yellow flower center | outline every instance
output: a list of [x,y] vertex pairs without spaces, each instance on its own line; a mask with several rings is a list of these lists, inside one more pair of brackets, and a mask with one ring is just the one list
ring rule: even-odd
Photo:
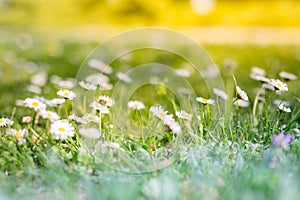
[[159,113],[160,117],[164,118],[165,117],[165,113],[161,112]]
[[208,103],[208,99],[203,99],[203,103]]
[[95,120],[94,119],[94,117],[90,116],[88,119],[91,121]]
[[32,106],[37,107],[39,105],[38,102],[34,102],[33,101]]
[[0,119],[0,123],[3,123],[5,121],[2,119]]
[[66,131],[64,130],[66,129],[62,127],[61,126],[58,130],[62,132]]
[[15,134],[15,137],[18,139],[22,139],[23,138],[20,134],[18,130]]
[[52,117],[51,113],[48,113],[47,115],[48,117]]
[[64,92],[64,96],[66,97],[70,94],[68,92]]
[[282,87],[282,84],[281,83],[277,83],[276,86],[278,88]]

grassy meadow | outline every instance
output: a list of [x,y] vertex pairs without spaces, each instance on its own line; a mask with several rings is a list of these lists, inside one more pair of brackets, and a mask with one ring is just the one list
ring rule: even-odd
[[[16,105],[16,100],[38,96],[52,99],[58,96],[56,92],[62,88],[51,82],[52,75],[60,76],[64,80],[75,77],[81,63],[85,57],[98,43],[83,44],[77,41],[63,41],[52,43],[42,38],[34,38],[37,44],[25,50],[13,40],[7,40],[1,49],[1,116],[14,120],[13,126],[1,127],[1,198],[43,198],[52,199],[54,194],[55,198],[76,199],[233,199],[297,199],[299,195],[299,168],[298,163],[300,147],[299,139],[299,111],[298,80],[288,82],[289,91],[281,95],[266,91],[266,103],[260,103],[254,117],[253,108],[256,97],[255,89],[262,84],[250,78],[251,68],[257,66],[266,70],[268,77],[277,79],[279,73],[284,70],[299,75],[299,46],[220,45],[204,44],[204,47],[219,68],[227,90],[235,93],[233,73],[239,86],[249,95],[250,107],[240,108],[232,105],[222,125],[218,125],[219,118],[209,118],[218,127],[213,129],[194,115],[189,123],[196,137],[191,135],[183,120],[179,118],[183,135],[188,138],[184,145],[179,147],[179,153],[171,164],[160,170],[141,174],[126,172],[98,160],[86,145],[85,141],[92,142],[116,142],[126,153],[139,152],[155,157],[154,152],[168,144],[169,137],[176,135],[164,129],[162,124],[156,124],[164,133],[154,138],[155,142],[138,140],[130,144],[130,137],[112,137],[118,134],[109,128],[112,118],[102,115],[102,135],[113,135],[107,138],[91,139],[78,133],[81,124],[70,120],[75,129],[75,135],[65,140],[58,140],[49,132],[50,120],[40,118],[38,122],[33,121],[37,114],[33,109]],[[144,102],[147,108],[156,103],[157,98],[152,99],[152,95],[159,95],[162,103],[169,101],[168,93],[158,94],[159,89],[148,86],[140,89],[135,97]],[[32,82],[31,77],[43,71],[47,74],[47,82],[41,88],[41,94],[30,93],[27,86]],[[271,138],[281,132],[294,135],[290,145],[275,147]],[[194,74],[187,78],[199,96],[208,95],[198,86],[203,84],[198,74]],[[274,99],[281,99],[290,102],[291,112],[282,112],[272,103]],[[28,134],[24,136],[25,142],[20,143],[20,137],[9,134],[7,130],[12,129],[28,129]],[[48,108],[61,114],[61,119],[69,117],[61,110],[70,109],[70,99],[60,108]],[[139,113],[149,121],[145,123],[153,123],[154,118],[146,110]],[[195,108],[197,114],[207,113],[200,102]],[[143,53],[126,62],[139,63],[135,60],[143,59]],[[21,121],[25,115],[34,118],[28,124]],[[117,61],[114,70],[122,70]],[[110,91],[104,91],[99,93],[110,95]],[[112,84],[116,83],[117,79],[112,78]],[[181,108],[176,105],[173,111]],[[117,151],[113,147],[110,151]],[[65,112],[71,113],[71,109]],[[133,113],[132,118],[136,119]]]
[[[298,200],[300,195],[300,110],[299,81],[300,67],[299,12],[300,3],[294,0],[256,1],[202,0],[209,3],[217,2],[211,10],[202,10],[195,4],[201,1],[169,0],[162,1],[128,0],[89,0],[38,2],[31,0],[0,0],[0,199],[205,199],[209,200],[234,199],[255,199]],[[131,48],[129,36],[126,47],[113,42],[104,54],[98,54],[103,47],[98,44],[104,42],[109,43],[109,38],[122,31],[152,26],[185,32],[199,44],[199,52],[185,46],[178,46],[174,38],[163,39],[157,34],[150,43],[157,46],[174,42],[172,47],[183,54],[177,54],[165,49],[141,48],[115,58],[112,56]],[[194,68],[183,55],[191,55],[195,60],[199,57],[206,60]],[[209,41],[212,37],[224,39],[216,43]],[[238,41],[247,38],[252,41]]]

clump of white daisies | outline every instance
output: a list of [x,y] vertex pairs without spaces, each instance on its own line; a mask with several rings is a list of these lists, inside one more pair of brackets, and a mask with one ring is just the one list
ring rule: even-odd
[[160,120],[162,121],[165,126],[175,134],[181,134],[182,132],[182,130],[179,124],[177,123],[173,117],[173,114],[168,114],[168,111],[166,111],[159,105],[154,106],[150,107],[149,111]]
[[[257,93],[255,101],[260,101],[264,103],[268,101],[265,99],[271,96],[272,98],[273,93],[275,93],[281,97],[283,92],[287,92],[289,91],[288,86],[286,82],[292,81],[297,79],[297,76],[291,73],[284,71],[279,72],[279,77],[283,80],[268,78],[266,75],[266,71],[258,67],[254,66],[253,68],[252,66],[250,77],[255,80],[261,82],[261,87],[257,89]],[[287,106],[289,106],[289,102],[282,100],[278,100],[278,99],[274,101],[274,103],[277,107],[279,111],[286,112],[291,112],[292,110]],[[273,92],[271,94],[267,94],[268,90],[269,91]]]

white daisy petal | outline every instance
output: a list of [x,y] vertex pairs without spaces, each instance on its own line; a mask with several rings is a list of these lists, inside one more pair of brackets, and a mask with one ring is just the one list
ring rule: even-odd
[[290,73],[283,71],[281,72],[280,72],[279,76],[287,81],[292,80],[296,80],[297,78],[297,76],[291,73]]
[[86,82],[82,81],[80,81],[79,84],[83,89],[88,90],[96,90],[97,86],[91,83]]
[[111,67],[103,62],[104,61],[99,60],[94,58],[95,59],[91,59],[88,61],[88,65],[92,68],[96,69],[102,72],[107,74],[111,74],[113,71]]
[[73,92],[69,90],[59,90],[57,93],[58,95],[66,99],[68,99],[73,100],[76,96],[77,95]]
[[242,100],[247,101],[249,100],[248,96],[245,91],[244,91],[238,86],[236,86],[237,93]]
[[281,92],[285,92],[288,91],[288,87],[287,84],[277,79],[275,80],[276,79],[271,79],[271,80],[270,84],[277,90]]
[[118,79],[126,83],[131,83],[132,82],[132,78],[127,75],[126,73],[118,72],[116,75]]
[[203,97],[197,97],[196,100],[197,101],[205,105],[214,105],[215,104],[215,100],[202,98]]
[[215,88],[213,88],[213,93],[219,97],[225,100],[229,99],[228,98],[228,96],[225,91]]
[[0,118],[0,127],[6,127],[8,125],[12,126],[14,123],[13,121],[7,118],[2,118],[4,117]]
[[191,121],[192,117],[192,115],[188,113],[183,110],[179,110],[181,111],[176,111],[175,113],[177,117],[184,120]]
[[59,115],[55,112],[47,110],[43,110],[38,113],[40,114],[42,118],[47,119],[52,122],[56,121],[60,119]]
[[27,98],[22,102],[24,102],[24,106],[27,107],[32,108],[36,111],[45,110],[46,108],[46,104],[42,102],[39,100],[32,98]]
[[134,110],[141,110],[145,108],[145,105],[140,101],[135,101],[137,100],[133,101],[129,101],[128,104],[128,108],[130,108]]
[[53,134],[56,139],[64,140],[68,138],[69,137],[73,137],[75,133],[74,127],[73,127],[71,123],[70,123],[66,120],[58,120],[51,124],[50,129],[50,133]]

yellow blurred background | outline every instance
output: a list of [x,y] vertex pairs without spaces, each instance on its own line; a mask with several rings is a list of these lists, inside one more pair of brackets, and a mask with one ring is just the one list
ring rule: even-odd
[[169,26],[167,27],[182,26],[216,25],[229,26],[292,26],[300,26],[300,2],[296,0],[217,0],[50,0],[0,0],[0,12],[1,14],[0,23],[8,25],[45,26],[59,27],[64,26],[93,25],[105,24],[147,26]]
[[50,0],[0,0],[0,28],[14,28],[26,30],[31,29],[42,32],[45,34],[64,35],[71,37],[79,37],[96,40],[107,37],[118,32],[135,28],[149,26],[156,26],[169,28],[181,31],[203,41],[240,43],[244,41],[257,42],[300,43],[299,34],[300,36],[300,1],[294,0],[184,0]]

